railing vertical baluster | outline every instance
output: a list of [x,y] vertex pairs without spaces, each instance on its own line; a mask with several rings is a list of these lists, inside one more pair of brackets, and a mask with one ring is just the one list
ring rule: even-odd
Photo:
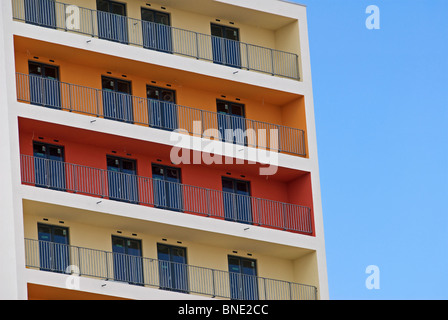
[[245,47],[246,45],[246,66],[247,70],[250,70],[250,66],[249,51],[249,46],[246,42]]
[[95,35],[94,29],[95,31],[94,22],[94,10],[89,9],[91,18],[91,37],[94,37]]
[[71,167],[73,172],[72,176],[74,185],[74,193],[77,193],[78,189],[77,191],[78,184],[77,177],[77,169],[75,165],[72,165]]
[[300,81],[301,80],[300,75],[300,68],[299,64],[300,64],[299,60],[299,56],[297,55],[295,55],[296,69],[297,74],[295,75],[297,76],[293,77]]
[[101,188],[101,197],[104,198],[106,197],[105,190],[105,184],[107,183],[105,174],[103,170],[102,169],[99,173],[101,184],[100,182]]
[[284,204],[281,204],[282,209],[281,212],[282,210],[283,220],[283,230],[287,230],[287,226],[286,211],[286,204],[282,203]]
[[208,217],[212,216],[211,215],[210,199],[211,195],[210,194],[210,190],[208,189],[206,189],[206,209],[207,207],[206,212]]
[[277,136],[278,146],[278,152],[281,153],[282,151],[282,141],[281,128],[283,128],[279,125],[277,125],[277,132],[278,138]]
[[95,96],[96,112],[96,116],[98,117],[100,116],[100,112],[99,108],[100,110],[99,97],[99,89],[95,89]]
[[110,279],[109,270],[110,269],[109,264],[109,255],[106,251],[105,254],[105,261],[106,275],[106,279],[108,280]]
[[200,137],[203,138],[204,136],[205,127],[204,126],[204,115],[203,117],[204,111],[202,110],[200,111],[201,117],[201,130]]
[[301,131],[302,139],[302,151],[301,155],[306,156],[307,152],[306,151],[306,142],[305,131],[303,130],[299,130]]
[[198,61],[200,57],[199,48],[199,36],[197,32],[193,33],[195,34],[196,48],[196,58]]
[[215,279],[215,270],[213,269],[211,269],[212,277],[212,297],[216,297]]
[[81,276],[83,274],[81,270],[81,254],[80,252],[81,248],[79,247],[75,247],[77,248],[78,262],[78,266],[79,276]]

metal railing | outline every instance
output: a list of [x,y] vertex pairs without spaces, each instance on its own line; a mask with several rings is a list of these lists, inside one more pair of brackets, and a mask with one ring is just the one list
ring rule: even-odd
[[93,249],[30,239],[25,239],[25,253],[26,267],[50,272],[69,273],[79,276],[96,278],[122,282],[188,294],[196,294],[219,298],[241,300],[317,300],[317,288],[314,286],[230,272],[185,264]]
[[314,232],[310,207],[286,203],[244,195],[209,189],[124,173],[116,172],[53,160],[25,155],[21,155],[21,179],[23,184],[103,198],[148,206],[231,221],[310,235]]
[[13,6],[13,19],[36,25],[68,32],[73,32],[125,44],[138,46],[144,48],[203,60],[238,68],[246,69],[297,80],[300,80],[298,55],[296,54],[222,38],[169,26],[76,6],[51,0],[12,0]]
[[[180,129],[186,133],[204,138],[215,139],[217,134],[222,141],[278,152],[302,156],[306,156],[305,134],[304,130],[218,113],[179,105],[146,98],[137,97],[122,93],[86,87],[45,78],[39,76],[16,73],[17,101],[30,103],[36,105],[114,120],[168,130]],[[227,134],[230,129],[231,135]]]

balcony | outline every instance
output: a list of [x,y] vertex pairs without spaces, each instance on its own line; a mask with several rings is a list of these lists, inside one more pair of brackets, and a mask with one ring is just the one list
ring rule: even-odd
[[317,300],[317,288],[313,286],[290,282],[196,266],[180,263],[120,253],[99,250],[39,240],[25,239],[25,253],[26,267],[49,272],[62,273],[74,273],[79,276],[116,281],[188,294],[196,294],[225,299],[240,300]]
[[171,131],[178,129],[182,132],[208,139],[214,139],[218,136],[221,141],[283,153],[306,157],[306,143],[304,130],[265,122],[247,119],[243,117],[208,111],[147,98],[143,98],[122,93],[76,85],[38,76],[16,73],[17,101],[44,107],[61,110],[133,124]]
[[252,225],[308,235],[313,235],[313,226],[311,210],[309,207],[286,203],[240,194],[210,189],[130,174],[67,163],[62,161],[22,155],[21,160],[21,176],[22,184],[38,187],[119,201],[187,214],[192,214],[245,224]]
[[[13,18],[18,21],[66,32],[71,32],[127,45],[131,45],[168,54],[173,54],[240,69],[255,71],[275,76],[283,77],[300,81],[299,58],[297,54],[274,49],[235,40],[174,27],[167,25],[127,17],[124,10],[122,15],[79,7],[72,4],[57,2],[50,0],[12,0],[13,6]],[[69,24],[71,14],[75,14],[79,23]]]

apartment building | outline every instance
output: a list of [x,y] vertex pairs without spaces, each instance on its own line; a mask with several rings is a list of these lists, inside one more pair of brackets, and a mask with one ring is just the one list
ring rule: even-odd
[[299,300],[328,299],[328,288],[306,13],[305,6],[277,0],[150,0],[63,0],[6,0],[1,2],[0,25],[0,143],[2,171],[0,182],[0,266],[1,299],[168,299]]

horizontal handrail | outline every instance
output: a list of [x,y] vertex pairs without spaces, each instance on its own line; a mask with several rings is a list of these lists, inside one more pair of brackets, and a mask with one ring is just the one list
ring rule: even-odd
[[44,27],[87,35],[120,43],[133,45],[170,54],[175,54],[225,65],[233,67],[246,69],[297,80],[300,80],[298,54],[227,39],[196,32],[119,15],[85,8],[52,0],[12,0],[13,6],[13,19]]
[[93,196],[180,212],[227,220],[240,223],[272,228],[309,235],[313,233],[311,211],[309,207],[250,196],[237,194],[178,183],[90,167],[21,154],[21,177],[22,183],[56,190]]
[[244,300],[317,300],[317,288],[314,286],[256,276],[248,275],[180,263],[154,259],[145,257],[112,252],[33,239],[25,239],[25,260],[27,268],[37,268],[44,271],[73,274],[71,275],[104,279],[184,293],[190,293],[227,299]]
[[[17,100],[41,106],[124,122],[142,125],[167,130],[174,130],[179,129],[193,135],[199,135],[203,138],[215,138],[210,129],[216,130],[222,141],[278,152],[302,156],[306,156],[305,135],[304,130],[244,118],[236,116],[223,114],[136,96],[67,83],[58,80],[20,73],[16,73],[17,93]],[[232,134],[227,136],[227,130],[231,130]],[[195,124],[199,123],[199,129]]]

